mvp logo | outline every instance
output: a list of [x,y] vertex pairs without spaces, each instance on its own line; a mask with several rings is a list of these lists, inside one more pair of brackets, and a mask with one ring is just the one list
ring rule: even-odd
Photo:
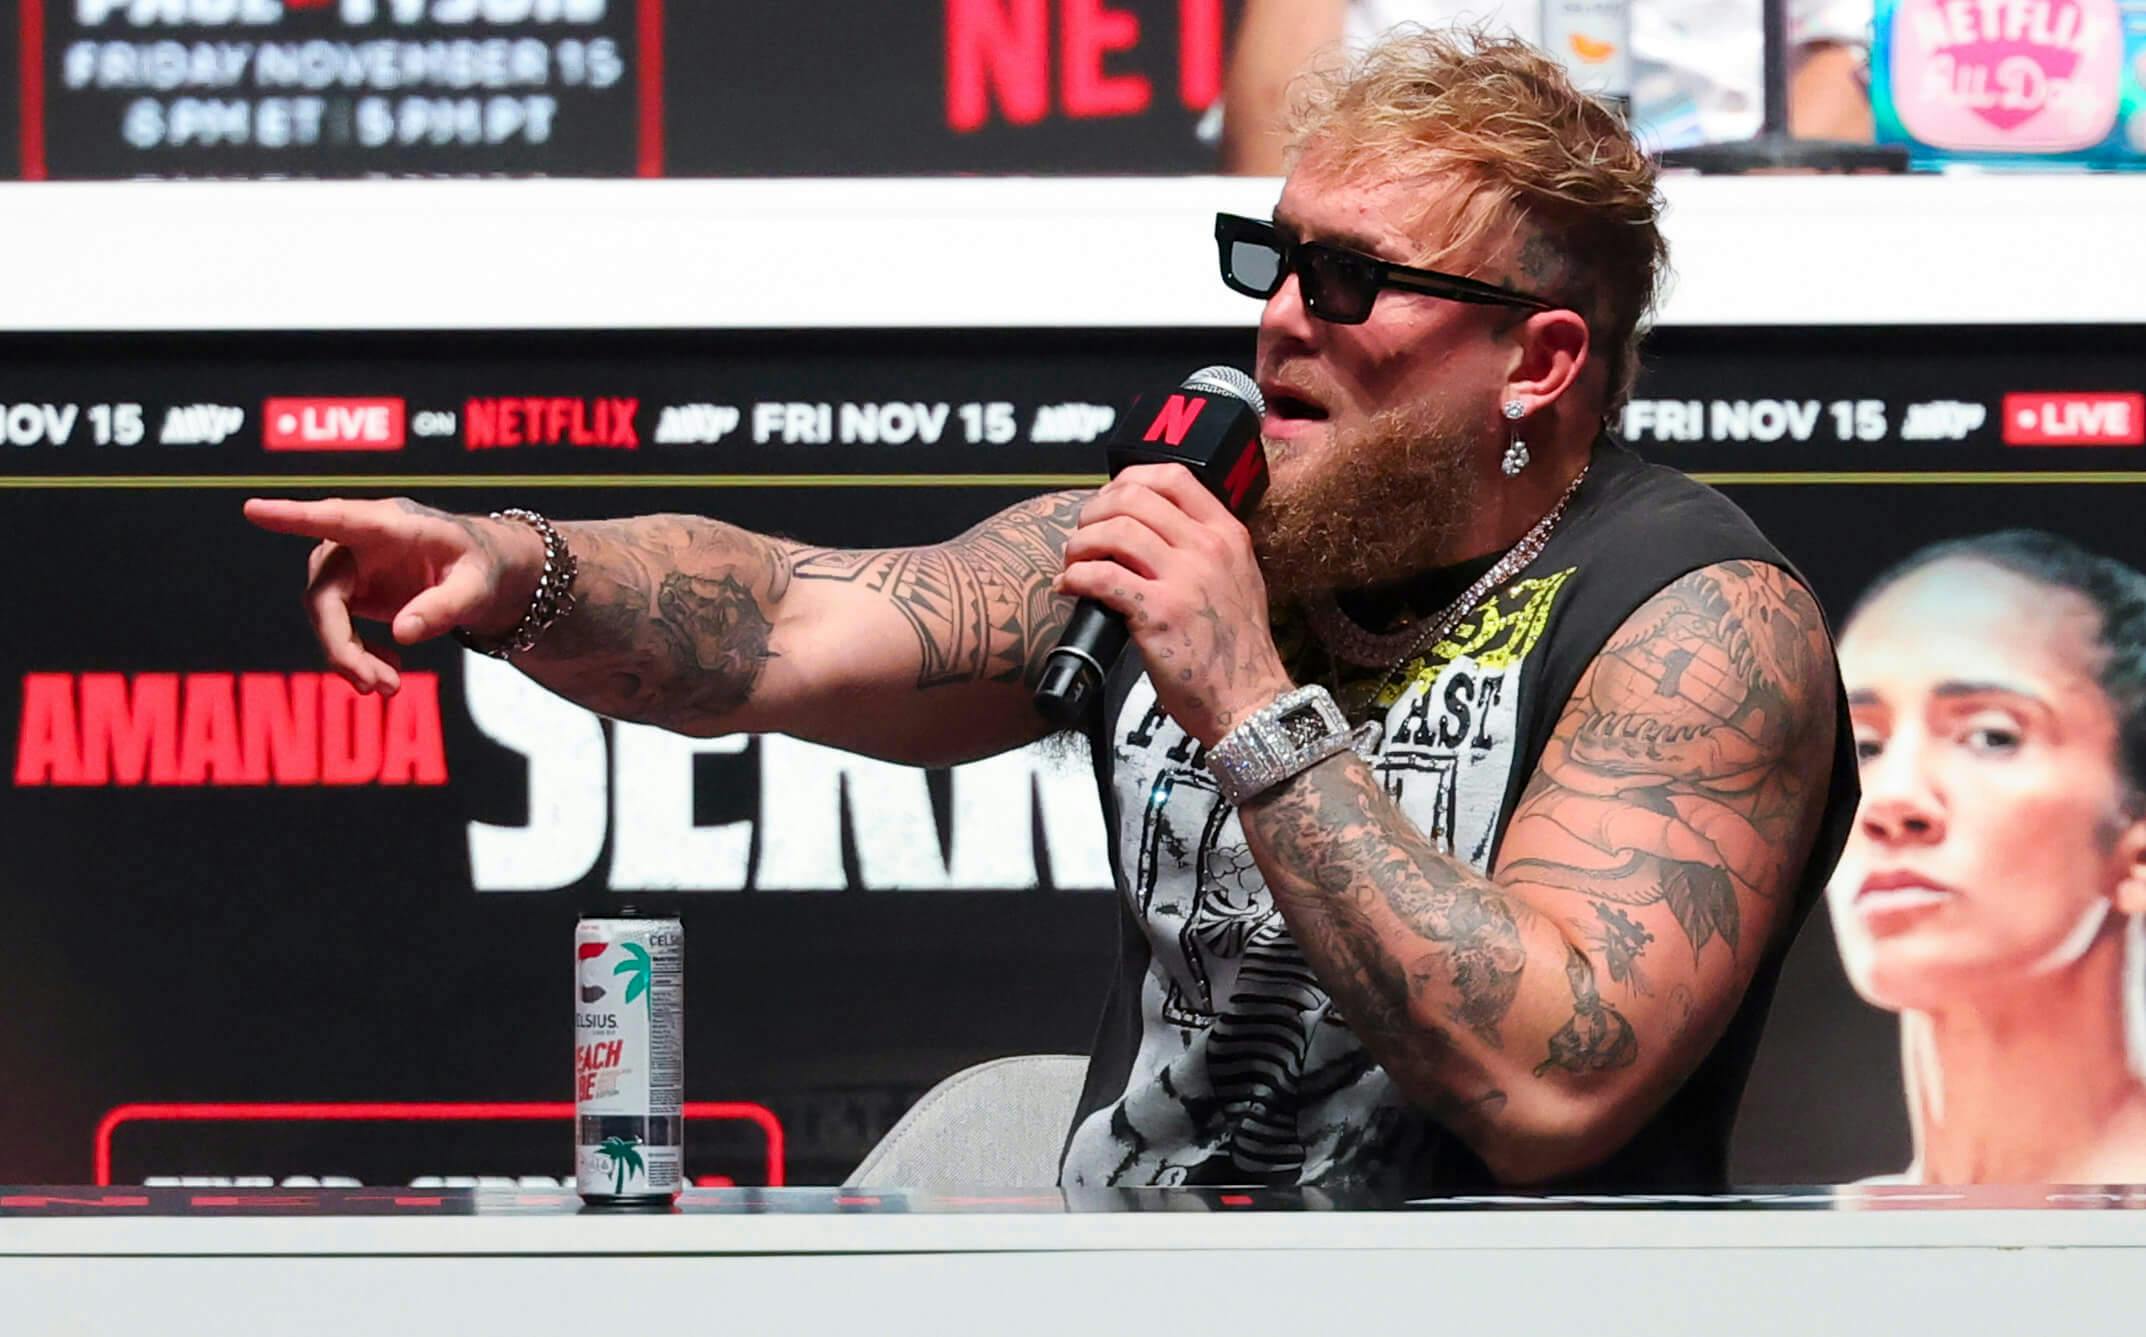
[[664,407],[653,436],[657,445],[717,444],[739,426],[742,416],[741,410],[733,406],[699,403]]
[[190,404],[168,408],[159,439],[163,445],[220,445],[243,426],[245,415],[242,408],[218,404]]
[[399,451],[405,444],[405,402],[398,398],[271,398],[263,406],[263,446],[270,451]]
[[2118,446],[2146,444],[2146,393],[2022,393],[2006,395],[2003,402],[2004,441],[2008,445],[2033,446]]
[[570,446],[635,450],[640,444],[635,423],[639,401],[633,398],[496,398],[468,400],[466,410],[466,448],[472,450],[525,446]]
[[436,673],[404,673],[401,690],[392,698],[358,694],[339,677],[318,673],[140,673],[33,673],[24,677],[14,780],[17,786],[275,786],[440,785],[447,783]]
[[1092,443],[1108,432],[1115,421],[1116,410],[1108,406],[1077,402],[1039,406],[1030,433],[1030,441],[1035,444]]

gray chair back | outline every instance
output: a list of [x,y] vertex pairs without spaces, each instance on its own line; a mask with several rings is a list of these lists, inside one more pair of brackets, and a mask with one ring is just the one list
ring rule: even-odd
[[1022,1055],[991,1060],[957,1072],[931,1089],[912,1106],[845,1180],[847,1187],[911,1188],[932,1191],[1039,1188],[1057,1185],[1060,1152],[1085,1079],[1088,1058],[1080,1055]]

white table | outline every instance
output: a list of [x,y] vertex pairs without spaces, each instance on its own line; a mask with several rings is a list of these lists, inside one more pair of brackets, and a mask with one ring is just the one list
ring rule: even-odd
[[[352,1216],[251,1207],[275,1191],[196,1190],[211,1206],[180,1215],[84,1208],[98,1215],[0,1214],[0,1308],[10,1333],[343,1333],[421,1337],[431,1333],[944,1331],[1089,1334],[1207,1328],[1272,1331],[1723,1334],[2119,1332],[2135,1325],[2146,1238],[2146,1190],[1969,1193],[1788,1190],[1770,1207],[1671,1202],[1647,1206],[1444,1206],[1382,1211],[1272,1211],[1256,1196],[1147,1195],[1140,1211],[1060,1211],[1014,1198],[844,1200],[835,1189],[695,1191],[676,1215],[579,1214],[558,1194],[412,1194],[445,1210]],[[36,1196],[147,1195],[118,1190],[6,1190],[0,1203]],[[332,1192],[279,1195],[293,1201],[350,1199]]]

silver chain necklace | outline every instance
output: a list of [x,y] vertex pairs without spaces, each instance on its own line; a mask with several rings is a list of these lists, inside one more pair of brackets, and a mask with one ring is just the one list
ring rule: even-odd
[[1551,509],[1488,570],[1441,610],[1397,632],[1375,633],[1362,629],[1343,611],[1331,593],[1306,604],[1306,617],[1331,658],[1345,660],[1358,667],[1373,668],[1384,666],[1384,673],[1365,701],[1374,706],[1398,671],[1426,646],[1449,634],[1489,591],[1506,582],[1539,557],[1591,466],[1583,466]]

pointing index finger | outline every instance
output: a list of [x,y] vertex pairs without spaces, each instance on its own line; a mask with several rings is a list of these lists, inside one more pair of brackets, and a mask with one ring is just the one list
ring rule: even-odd
[[340,499],[306,502],[284,499],[254,498],[246,500],[243,510],[245,517],[256,526],[270,531],[346,543],[388,535],[393,529],[392,520],[374,511],[378,503],[353,502]]

